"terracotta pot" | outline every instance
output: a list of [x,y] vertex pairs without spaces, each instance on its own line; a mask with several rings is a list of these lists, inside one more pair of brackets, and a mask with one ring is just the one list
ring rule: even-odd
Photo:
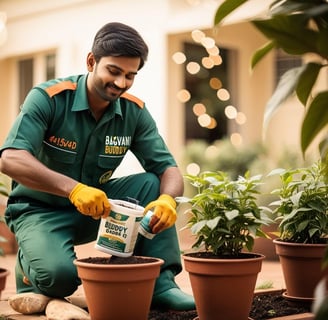
[[322,264],[324,255],[327,245],[325,244],[314,244],[292,243],[282,241],[278,239],[273,240],[275,245],[276,251],[280,261],[286,286],[286,291],[285,295],[287,299],[304,300],[308,299],[312,300],[314,297],[314,291],[317,284],[323,277],[328,275],[328,269],[322,270]]
[[1,294],[4,289],[5,289],[6,283],[7,278],[10,272],[6,269],[2,268],[0,268],[0,297],[1,299]]
[[262,261],[266,256],[257,254],[244,253],[245,258],[237,259],[212,259],[196,257],[191,254],[184,254],[183,257],[185,268],[189,273],[190,282],[195,300],[198,317],[199,320],[247,320],[250,312],[258,273],[261,271]]
[[[165,262],[161,259],[155,258],[151,258],[153,262],[142,262],[134,264],[99,264],[83,262],[80,258],[73,262],[77,266],[78,274],[81,279],[86,298],[89,312],[92,320],[118,320],[116,319],[127,320],[131,319],[138,320],[144,320],[148,319],[155,282],[160,273],[160,266]],[[136,257],[140,258],[149,260],[149,257]]]
[[275,246],[272,240],[277,238],[278,237],[273,234],[277,229],[277,223],[274,223],[268,226],[263,226],[262,230],[271,236],[268,240],[268,238],[259,237],[254,240],[254,245],[252,251],[258,253],[263,254],[265,257],[266,261],[270,260],[271,261],[277,261],[280,259],[277,255],[275,250]]

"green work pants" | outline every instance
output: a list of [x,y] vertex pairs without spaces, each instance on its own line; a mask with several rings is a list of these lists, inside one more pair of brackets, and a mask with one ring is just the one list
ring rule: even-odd
[[[16,236],[19,247],[17,256],[16,275],[17,292],[35,292],[54,297],[65,297],[71,295],[81,283],[73,262],[76,257],[74,246],[96,240],[100,221],[79,213],[74,206],[62,207],[46,207],[42,203],[29,201],[25,199],[10,199],[6,213],[6,219],[9,226]],[[177,286],[174,281],[174,276],[182,270],[178,239],[175,227],[171,227],[155,236],[151,241],[138,234],[137,241],[134,254],[161,258],[165,261],[161,268],[161,273],[155,284],[154,295]],[[125,177],[114,179],[109,182],[105,191],[109,198],[126,200],[128,196],[138,200],[140,205],[144,206],[159,197],[159,179],[152,173],[141,173]],[[22,280],[23,273],[32,285],[25,285]]]

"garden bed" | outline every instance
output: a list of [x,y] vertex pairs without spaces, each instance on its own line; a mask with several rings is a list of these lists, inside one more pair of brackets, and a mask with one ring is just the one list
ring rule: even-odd
[[[250,314],[250,319],[254,320],[279,319],[279,318],[294,315],[299,315],[298,319],[308,320],[311,319],[311,304],[307,303],[306,304],[288,300],[282,297],[283,290],[276,290],[267,292],[257,293],[254,296],[252,307]],[[197,316],[196,310],[185,312],[172,312],[157,310],[151,310],[149,314],[148,320],[194,320]],[[300,316],[304,313],[304,317]]]

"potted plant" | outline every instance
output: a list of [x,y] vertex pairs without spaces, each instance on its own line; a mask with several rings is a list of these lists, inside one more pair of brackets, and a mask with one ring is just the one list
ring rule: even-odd
[[279,174],[281,179],[281,187],[271,192],[279,196],[279,200],[272,202],[271,205],[275,207],[273,212],[276,216],[276,220],[278,223],[278,238],[273,240],[281,263],[287,290],[284,294],[285,297],[293,300],[312,301],[313,299],[315,287],[321,279],[328,274],[328,269],[323,267],[323,259],[327,247],[328,235],[328,185],[324,173],[324,166],[320,160],[307,167],[287,170],[281,169],[274,170],[271,174]]
[[270,210],[268,208],[257,206],[256,197],[259,192],[258,188],[261,183],[261,175],[251,177],[249,172],[233,181],[226,173],[221,171],[213,172],[206,171],[196,175],[186,175],[185,177],[193,187],[197,189],[197,194],[190,198],[186,197],[180,197],[176,199],[180,205],[184,203],[188,205],[187,213],[191,216],[185,228],[189,227],[196,240],[193,246],[197,251],[183,253],[183,258],[186,271],[188,271],[196,305],[197,313],[200,320],[225,319],[244,320],[248,318],[251,307],[257,276],[261,269],[264,255],[252,253],[255,237],[268,237],[261,227],[272,222],[267,214]]
[[102,220],[99,227],[98,236],[95,248],[110,255],[109,257],[92,257],[74,260],[79,276],[81,279],[85,294],[89,312],[92,320],[114,319],[131,319],[142,320],[147,319],[150,309],[155,282],[160,273],[160,267],[165,262],[161,259],[150,257],[143,257],[133,255],[134,246],[137,238],[140,223],[143,217],[144,208],[131,201],[116,200],[110,199],[111,205],[111,211],[108,217]]
[[151,301],[156,279],[160,273],[160,266],[165,262],[161,259],[149,257],[134,256],[124,257],[112,256],[110,257],[93,257],[80,259],[76,259],[74,262],[78,270],[78,274],[81,279],[85,294],[89,312],[92,320],[114,319],[131,319],[142,320],[147,319],[150,309]]
[[[268,123],[272,116],[287,98],[296,93],[299,100],[304,106],[305,115],[303,119],[300,138],[302,151],[304,153],[319,134],[324,133],[320,138],[319,149],[323,160],[327,165],[328,159],[328,140],[325,131],[328,120],[326,107],[328,94],[327,87],[316,88],[317,79],[326,69],[328,56],[326,35],[328,31],[327,16],[328,4],[326,0],[311,1],[297,0],[277,0],[269,3],[266,15],[261,17],[251,16],[249,20],[268,40],[267,44],[255,52],[252,59],[252,67],[256,66],[271,50],[278,48],[289,54],[293,55],[313,57],[299,67],[291,68],[285,72],[271,98],[267,104],[265,112],[265,123]],[[225,0],[215,12],[214,25],[220,25],[225,18],[244,4],[248,0]],[[327,302],[323,302],[321,308],[326,311],[320,312],[320,320],[328,317]],[[324,257],[324,263],[328,265],[328,249]],[[328,170],[323,173],[328,177]]]

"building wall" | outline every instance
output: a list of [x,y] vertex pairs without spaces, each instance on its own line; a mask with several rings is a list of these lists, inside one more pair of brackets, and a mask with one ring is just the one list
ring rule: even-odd
[[[172,62],[171,56],[181,45],[181,41],[189,36],[193,29],[201,29],[215,37],[218,44],[237,51],[235,70],[237,93],[234,98],[236,107],[247,115],[248,122],[239,129],[246,144],[262,140],[262,123],[264,107],[274,88],[273,56],[269,56],[251,73],[249,69],[251,56],[255,49],[264,43],[264,39],[249,23],[228,24],[215,33],[212,28],[217,2],[209,0],[200,1],[198,6],[192,6],[185,0],[56,0],[0,0],[0,11],[5,11],[8,17],[7,22],[8,39],[0,48],[0,110],[2,115],[0,119],[0,143],[2,143],[18,111],[17,92],[17,75],[15,59],[37,52],[45,52],[54,48],[57,53],[57,76],[65,76],[70,74],[86,72],[85,61],[95,33],[102,25],[110,21],[118,21],[129,24],[137,29],[149,45],[150,51],[149,60],[139,73],[131,92],[143,99],[157,122],[160,131],[179,163],[181,159],[184,141],[184,120],[183,108],[176,98],[176,92],[181,89],[182,80],[181,68]],[[280,112],[270,125],[265,141],[272,149],[273,154],[278,154],[282,144],[299,145],[299,124],[303,111],[295,101],[291,101],[300,117],[288,118],[288,111]]]

